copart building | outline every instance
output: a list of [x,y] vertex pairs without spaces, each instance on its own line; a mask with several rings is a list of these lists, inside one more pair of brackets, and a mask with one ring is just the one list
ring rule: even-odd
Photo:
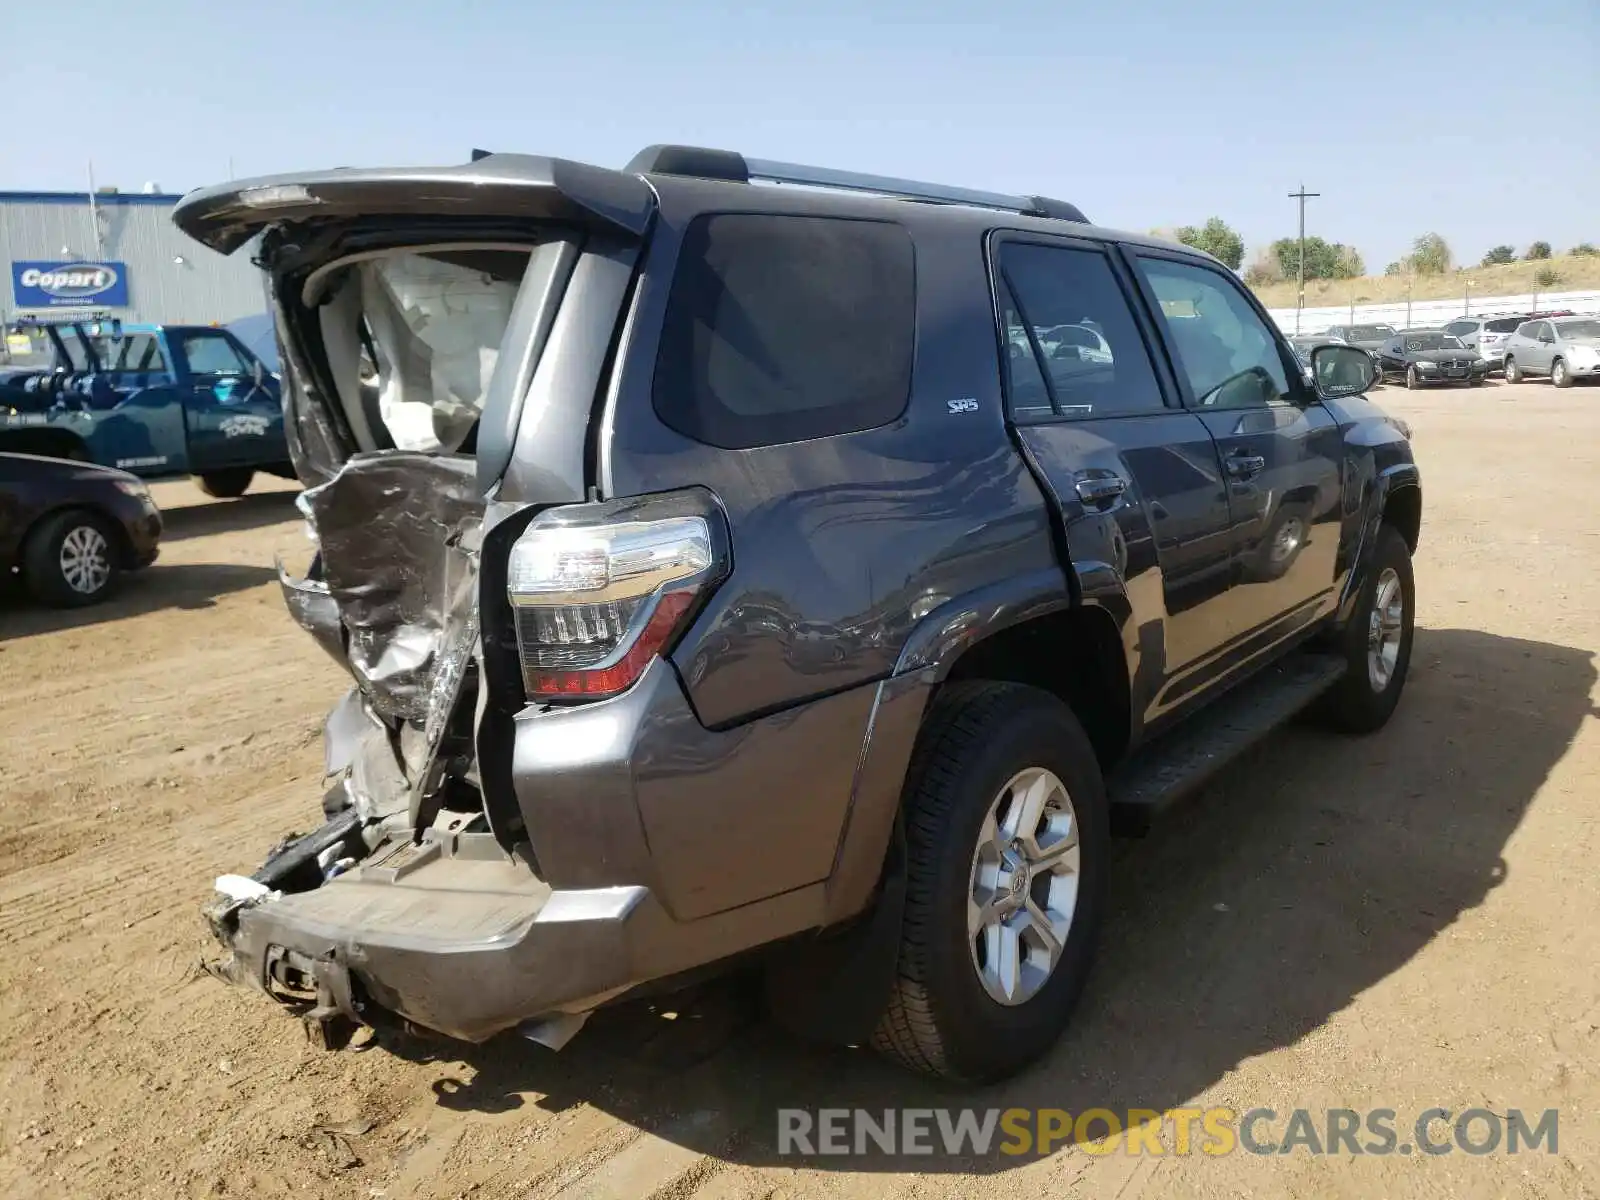
[[171,222],[171,212],[181,197],[150,185],[136,193],[104,188],[91,192],[0,192],[0,325],[10,327],[21,317],[96,314],[133,322],[200,324],[225,323],[266,311],[262,276],[244,252],[226,258],[186,238]]

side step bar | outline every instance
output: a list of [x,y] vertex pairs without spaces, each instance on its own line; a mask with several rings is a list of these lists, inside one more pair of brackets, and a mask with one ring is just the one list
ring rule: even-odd
[[1300,653],[1267,668],[1145,748],[1115,770],[1107,780],[1112,832],[1126,837],[1146,834],[1159,813],[1212,777],[1251,746],[1304,710],[1342,677],[1347,667],[1343,659],[1329,655]]

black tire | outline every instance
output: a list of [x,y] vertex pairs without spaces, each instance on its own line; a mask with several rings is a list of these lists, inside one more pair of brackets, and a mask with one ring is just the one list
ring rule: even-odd
[[[104,599],[112,590],[117,580],[117,540],[111,524],[99,514],[84,510],[73,510],[49,515],[30,531],[23,550],[22,569],[24,586],[37,601],[48,606],[67,608],[89,605]],[[65,559],[93,559],[96,544],[103,564],[87,571],[70,572]],[[64,555],[70,540],[83,548],[76,554]]]
[[1503,376],[1506,384],[1516,384],[1522,381],[1523,376],[1519,366],[1508,356],[1504,361]]
[[203,474],[196,477],[197,485],[203,493],[214,498],[237,498],[245,493],[253,480],[254,470],[249,468],[232,468]]
[[[1016,684],[972,681],[949,684],[940,691],[922,729],[906,784],[907,894],[895,983],[872,1040],[877,1050],[914,1071],[938,1078],[978,1082],[1008,1077],[1041,1056],[1060,1035],[1085,984],[1105,906],[1108,877],[1109,821],[1104,786],[1094,752],[1071,710],[1048,693]],[[1032,766],[1052,771],[1066,788],[1077,819],[1080,861],[1076,907],[1053,972],[1031,998],[1010,1006],[992,999],[980,980],[966,926],[975,851],[989,810],[1012,777]]]
[[1573,385],[1574,378],[1563,359],[1559,357],[1552,360],[1551,377],[1553,386],[1557,388],[1567,388]]
[[[1391,525],[1380,526],[1374,557],[1351,619],[1341,635],[1337,649],[1347,660],[1347,672],[1323,698],[1318,715],[1334,728],[1353,734],[1370,733],[1382,727],[1391,717],[1404,689],[1413,643],[1415,602],[1414,579],[1409,548],[1403,536]],[[1386,683],[1380,689],[1374,681],[1368,665],[1370,624],[1379,582],[1389,569],[1396,574],[1403,605],[1398,652]]]

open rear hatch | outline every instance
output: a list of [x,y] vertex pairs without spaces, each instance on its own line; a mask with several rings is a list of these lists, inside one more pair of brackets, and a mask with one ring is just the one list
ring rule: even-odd
[[[225,876],[208,916],[221,941],[237,951],[249,909],[298,901],[302,927],[329,931],[313,946],[289,947],[255,939],[220,970],[349,1018],[360,1008],[344,968],[329,965],[351,949],[326,910],[332,904],[400,942],[451,935],[437,925],[451,872],[496,901],[459,919],[461,937],[509,938],[537,916],[542,895],[514,802],[497,811],[484,801],[483,765],[505,741],[490,726],[512,698],[491,703],[479,617],[480,550],[488,531],[530,509],[585,500],[592,477],[586,440],[597,380],[565,369],[537,386],[542,356],[570,294],[585,320],[618,321],[641,242],[654,212],[654,193],[640,177],[552,159],[499,155],[440,169],[339,171],[241,182],[192,194],[179,205],[174,219],[189,235],[226,254],[252,242],[268,281],[283,370],[285,424],[312,551],[304,572],[278,567],[292,616],[350,672],[355,684],[327,719],[325,827],[282,843],[250,880]],[[511,464],[520,472],[513,504],[498,494]],[[523,420],[527,404],[543,405],[537,420]]]

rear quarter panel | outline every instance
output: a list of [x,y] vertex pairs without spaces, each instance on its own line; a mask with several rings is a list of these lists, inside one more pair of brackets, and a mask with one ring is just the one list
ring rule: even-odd
[[[887,426],[839,436],[736,451],[701,445],[664,426],[653,411],[651,391],[659,330],[683,228],[700,209],[677,206],[668,194],[634,303],[633,337],[616,377],[607,423],[612,431],[602,485],[606,495],[636,494],[697,484],[712,488],[725,507],[733,534],[733,571],[672,655],[698,716],[706,726],[721,727],[889,675],[913,626],[926,614],[986,581],[1055,568],[1046,504],[1004,429],[996,340],[980,237],[967,245],[920,233],[916,206],[898,205],[916,246],[917,308],[912,395],[902,418]],[[950,400],[975,400],[952,411]]]

